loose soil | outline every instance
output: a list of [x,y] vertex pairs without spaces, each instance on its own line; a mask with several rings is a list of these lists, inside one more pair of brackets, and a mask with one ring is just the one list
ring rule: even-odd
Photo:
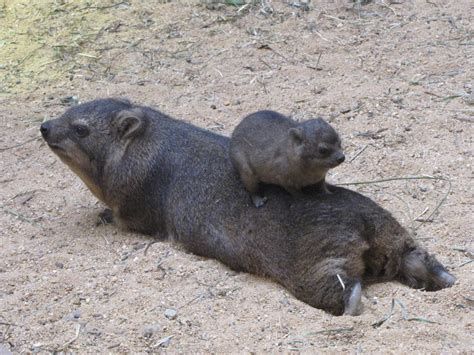
[[[473,249],[473,164],[474,6],[471,0],[377,2],[359,7],[344,1],[314,1],[307,12],[295,2],[276,1],[241,7],[186,1],[165,2],[131,1],[6,1],[0,9],[0,118],[3,129],[0,139],[0,351],[25,352],[67,351],[88,352],[313,352],[472,353],[474,328]],[[348,159],[328,176],[331,183],[351,183],[391,178],[432,176],[444,179],[406,179],[350,186],[388,208],[459,279],[452,288],[430,293],[393,283],[376,284],[364,290],[364,313],[357,317],[335,317],[302,303],[274,282],[231,270],[216,261],[195,256],[166,241],[146,248],[152,238],[119,230],[115,225],[95,225],[102,207],[76,176],[64,166],[40,139],[37,128],[42,121],[57,116],[73,103],[109,96],[125,97],[226,136],[245,114],[261,109],[273,109],[302,120],[319,115],[327,118],[341,134]],[[392,316],[380,325],[375,323],[390,314],[393,301]]]

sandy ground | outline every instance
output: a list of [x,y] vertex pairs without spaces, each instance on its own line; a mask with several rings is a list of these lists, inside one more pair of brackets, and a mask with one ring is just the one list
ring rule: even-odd
[[[417,1],[386,5],[378,3],[355,8],[336,2],[313,2],[309,12],[279,1],[270,2],[272,8],[253,7],[205,6],[190,2],[153,3],[145,0],[96,6],[66,11],[69,2],[54,2],[43,22],[44,10],[34,8],[37,20],[15,41],[9,35],[23,23],[20,16],[1,28],[0,48],[4,56],[0,56],[0,118],[3,129],[0,139],[0,246],[0,349],[21,352],[69,351],[84,352],[311,352],[472,353],[474,328],[473,249],[473,164],[474,6],[472,1]],[[329,175],[333,184],[412,176],[432,176],[446,179],[401,180],[350,186],[378,201],[417,234],[416,238],[443,262],[459,280],[452,288],[429,293],[394,283],[375,284],[364,291],[364,313],[358,317],[334,317],[299,301],[274,282],[230,270],[220,263],[186,253],[170,243],[154,243],[145,253],[148,237],[122,231],[112,225],[95,226],[102,207],[85,187],[50,151],[38,136],[38,124],[63,112],[74,100],[84,101],[107,96],[124,96],[205,128],[227,135],[244,115],[266,107],[302,119],[323,115],[340,131],[348,160]],[[81,29],[70,35],[71,51],[60,50],[45,39],[58,33],[79,10],[95,33],[80,41]],[[32,43],[43,43],[39,51],[11,60],[24,37]],[[0,11],[4,18],[21,9],[10,0]],[[377,328],[374,324],[388,314],[394,301],[393,315]],[[441,206],[428,222],[415,221],[428,218],[441,201]],[[40,66],[28,66],[35,60],[44,60]],[[92,21],[95,13],[102,20]],[[55,23],[46,28],[47,19]]]

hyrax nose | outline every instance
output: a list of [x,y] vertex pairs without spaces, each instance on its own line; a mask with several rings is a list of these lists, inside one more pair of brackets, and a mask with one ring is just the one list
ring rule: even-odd
[[40,131],[42,135],[45,139],[48,137],[51,127],[50,123],[48,122],[43,122],[40,127]]
[[341,153],[337,158],[336,160],[338,161],[336,162],[340,164],[345,161],[345,155]]

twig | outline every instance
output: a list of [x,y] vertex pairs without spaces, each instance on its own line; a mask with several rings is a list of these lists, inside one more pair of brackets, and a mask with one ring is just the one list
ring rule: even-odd
[[21,143],[19,143],[15,145],[7,147],[0,148],[0,151],[5,151],[7,150],[16,148],[22,146],[35,140],[37,140],[41,138],[39,137],[34,137],[32,138],[27,140]]
[[29,224],[33,224],[40,219],[41,219],[41,216],[33,219],[30,219],[17,212],[6,207],[2,205],[0,205],[0,209],[1,209],[6,213],[14,216],[21,220],[21,221],[31,223]]
[[127,1],[122,1],[117,3],[105,6],[87,6],[81,9],[78,9],[78,11],[83,11],[91,9],[94,9],[101,10],[116,7],[122,5],[129,5],[131,4]]
[[372,327],[377,328],[384,324],[387,321],[391,318],[394,312],[395,302],[394,298],[393,300],[392,298],[391,307],[388,313],[385,315],[379,320],[373,323],[372,322]]
[[361,154],[368,148],[370,144],[366,144],[363,148],[358,151],[349,161],[350,162],[352,162]]
[[343,186],[350,185],[361,185],[374,184],[378,183],[394,181],[409,180],[441,180],[450,181],[446,178],[442,177],[436,177],[425,175],[421,176],[417,176],[397,177],[380,179],[374,180],[355,182],[340,183],[335,185]]
[[316,70],[318,70],[321,57],[322,57],[322,52],[321,52],[318,57],[316,65]]
[[103,235],[102,236],[103,238],[106,243],[106,245],[110,245],[110,244],[107,238]]
[[462,252],[466,254],[469,258],[474,259],[474,251],[466,248],[456,247],[454,247],[453,250]]
[[315,32],[319,37],[325,41],[330,42],[331,42],[331,41],[324,37],[320,32],[316,31]]
[[144,256],[146,256],[148,251],[148,250],[151,246],[152,245],[158,242],[159,241],[154,240],[152,241],[151,241],[148,243],[147,244],[144,250]]
[[[448,183],[448,190],[445,194],[440,200],[429,216],[425,219],[422,219],[418,218],[417,221],[420,222],[427,222],[432,221],[432,218],[446,200],[450,193],[452,188],[452,185],[450,180],[445,178],[440,178],[439,180],[447,181]],[[415,230],[417,229],[416,227]]]
[[[406,177],[398,177],[382,179],[367,181],[355,182],[343,183],[335,184],[339,186],[356,185],[362,185],[375,184],[384,182],[406,180],[439,180],[448,182],[448,190],[445,194],[440,200],[434,209],[429,216],[425,219],[417,219],[418,222],[428,222],[432,220],[432,218],[446,200],[451,191],[452,187],[451,181],[447,178],[443,177],[425,176],[410,176]],[[419,227],[418,226],[415,230]]]
[[355,329],[352,327],[341,327],[343,328],[327,329],[323,330],[309,333],[309,335],[324,334],[331,334],[345,332],[353,331]]
[[379,3],[380,6],[385,7],[391,10],[396,17],[397,15],[397,14],[395,10],[390,6],[386,4],[382,3]]
[[339,274],[336,274],[337,277],[341,285],[343,290],[345,290],[345,285]]
[[429,209],[427,206],[423,211],[423,212],[418,215],[415,219],[412,220],[415,221],[416,221],[420,219]]
[[458,265],[457,267],[461,267],[468,264],[472,263],[474,260],[474,251],[471,250],[466,248],[454,247],[453,250],[459,251],[464,253],[470,260],[464,262]]
[[469,260],[460,264],[459,266],[458,264],[458,268],[464,266],[473,262],[474,262],[474,259],[470,259],[472,260]]
[[376,131],[369,131],[371,130],[364,132],[356,132],[354,135],[354,136],[371,138],[374,139],[379,139],[384,137],[378,134],[388,130],[388,128],[382,128],[380,129]]
[[461,121],[472,123],[474,123],[474,118],[464,117],[451,117],[451,118]]
[[81,327],[81,324],[76,324],[76,330],[75,335],[72,339],[67,342],[61,347],[54,352],[60,352],[65,350],[74,342],[78,339]]
[[373,323],[371,327],[377,328],[381,326],[381,325],[391,318],[394,313],[395,308],[395,304],[398,304],[400,306],[403,320],[408,321],[419,321],[434,324],[440,324],[440,323],[421,317],[409,317],[408,315],[408,311],[406,307],[403,302],[397,299],[392,299],[391,306],[389,313],[385,315],[382,319]]

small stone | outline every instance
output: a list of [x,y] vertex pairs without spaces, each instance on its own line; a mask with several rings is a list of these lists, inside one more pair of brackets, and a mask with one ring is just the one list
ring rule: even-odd
[[64,264],[60,262],[56,262],[55,265],[57,267],[61,269],[65,268],[64,267]]
[[81,316],[81,311],[79,310],[75,310],[63,318],[66,320],[71,321],[78,320]]
[[472,92],[471,94],[464,97],[463,98],[465,102],[469,105],[474,105],[474,95]]
[[403,100],[403,98],[399,96],[393,96],[391,100],[392,100],[392,102],[399,104],[401,104]]
[[173,337],[173,335],[169,336],[168,336],[161,339],[153,346],[154,348],[161,347],[166,347],[168,346],[170,342]]
[[169,308],[170,309],[166,309],[164,313],[165,317],[171,320],[175,319],[177,316],[177,311],[175,309]]
[[101,335],[102,334],[101,330],[95,327],[93,327],[88,325],[87,324],[86,329],[87,334],[94,335],[92,336],[97,336],[97,337]]
[[151,338],[154,334],[159,332],[160,330],[161,332],[161,327],[159,324],[155,323],[155,324],[145,326],[142,332],[143,337],[147,338]]
[[78,298],[76,298],[73,302],[74,305],[80,305],[81,303],[80,299]]
[[5,345],[1,344],[0,345],[0,354],[3,355],[12,355],[12,353]]

